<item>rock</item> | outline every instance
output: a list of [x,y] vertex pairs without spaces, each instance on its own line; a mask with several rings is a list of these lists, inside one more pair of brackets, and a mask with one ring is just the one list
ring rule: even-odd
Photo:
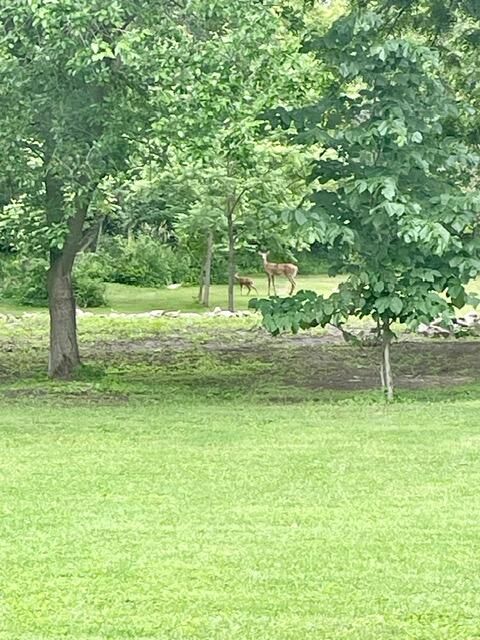
[[472,311],[464,315],[463,320],[466,322],[468,326],[471,326],[476,324],[480,322],[480,313],[479,315],[476,311]]
[[94,315],[92,312],[84,311],[82,309],[78,308],[76,308],[76,316],[79,317],[90,317]]
[[220,317],[235,317],[235,312],[232,312],[228,310],[220,310],[217,312],[214,311],[214,315]]
[[169,285],[168,284],[166,288],[172,290],[174,290],[179,288],[183,285],[180,283],[173,283]]
[[448,337],[451,335],[450,331],[442,327],[431,324],[432,325],[428,325],[421,323],[418,327],[417,331],[418,333],[427,337],[441,336]]
[[424,335],[429,335],[429,325],[428,325],[424,323],[420,323],[418,326],[417,331],[419,334]]
[[164,315],[165,317],[176,318],[180,317],[182,315],[180,311],[166,311]]
[[436,336],[446,337],[450,337],[451,333],[449,330],[439,326],[430,326],[429,329],[431,333],[431,335]]
[[326,325],[327,334],[329,335],[337,337],[342,337],[342,331],[337,327],[331,324]]
[[149,316],[154,317],[161,317],[166,314],[165,310],[153,310],[149,312]]

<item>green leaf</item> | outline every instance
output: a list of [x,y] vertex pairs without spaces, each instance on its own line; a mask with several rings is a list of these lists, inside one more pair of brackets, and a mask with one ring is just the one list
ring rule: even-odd
[[297,223],[300,226],[304,225],[307,221],[307,218],[302,210],[297,209],[295,212],[294,216]]
[[394,217],[403,215],[405,211],[405,207],[404,205],[400,203],[386,202],[385,204],[384,202],[384,207],[388,214],[390,216]]
[[403,306],[402,300],[399,297],[395,296],[391,298],[389,306],[392,312],[397,316],[399,315],[402,310]]
[[395,181],[391,178],[387,178],[384,183],[385,186],[384,186],[382,190],[382,194],[386,199],[392,201],[396,194],[396,188]]
[[420,143],[423,141],[423,137],[421,133],[422,132],[416,131],[412,134],[412,141],[415,143]]

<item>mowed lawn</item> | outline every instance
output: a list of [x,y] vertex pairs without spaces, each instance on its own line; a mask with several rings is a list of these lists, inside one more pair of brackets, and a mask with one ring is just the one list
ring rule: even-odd
[[[117,284],[106,284],[106,307],[92,310],[100,314],[111,310],[124,313],[146,312],[160,309],[170,311],[205,312],[207,309],[198,303],[198,287],[185,285],[172,289],[165,287],[139,287]],[[299,276],[297,290],[309,289],[328,296],[337,287],[341,280],[324,275],[311,276]],[[228,309],[228,288],[226,284],[211,285],[210,304],[209,310],[218,307]],[[25,307],[12,300],[0,299],[0,313],[15,314],[21,314],[25,312],[47,313],[46,308],[36,307]],[[250,297],[245,290],[241,294],[240,287],[235,285],[235,307],[239,310],[244,310],[248,308],[249,299],[257,295],[253,290]],[[268,293],[266,274],[253,275],[259,297],[267,297]],[[282,296],[288,294],[290,286],[287,279],[278,277],[276,281],[277,293]]]
[[[205,309],[197,303],[198,287],[184,286],[177,289],[159,288],[141,288],[115,284],[110,284],[107,288],[108,306],[116,310],[126,312],[147,311],[155,309],[190,311],[202,311]],[[328,296],[337,287],[341,280],[324,275],[298,277],[297,290],[304,289],[309,289]],[[224,309],[228,308],[228,294],[227,285],[211,285],[210,308],[220,307]],[[248,296],[246,290],[241,295],[240,288],[236,284],[235,291],[235,300],[237,309],[243,310],[248,308],[248,302],[250,297],[258,297],[254,291]],[[266,274],[254,275],[250,276],[254,279],[259,297],[267,297],[268,293]],[[291,286],[286,279],[278,277],[276,281],[277,294],[282,295],[287,295]]]
[[[147,312],[153,310],[179,311],[190,312],[203,312],[208,310],[198,302],[198,287],[185,285],[172,289],[165,287],[140,287],[109,283],[106,287],[106,307],[90,310],[96,313],[104,313],[108,311],[127,313]],[[297,290],[311,290],[326,296],[330,295],[342,281],[341,277],[330,277],[325,274],[303,276],[299,274],[297,281]],[[228,309],[228,288],[226,284],[211,285],[210,303],[209,310],[217,307]],[[47,314],[46,308],[32,307],[25,307],[12,300],[0,299],[0,313],[20,315],[24,312],[37,312]],[[247,309],[250,298],[257,297],[257,293],[253,291],[249,297],[244,289],[243,295],[238,285],[235,285],[235,309],[240,310]],[[256,283],[258,297],[267,297],[268,293],[266,274],[250,274]],[[276,281],[277,293],[282,296],[288,295],[290,286],[287,279],[278,277]],[[480,293],[480,278],[472,282],[470,289],[472,293]]]
[[47,400],[3,403],[0,436],[0,639],[5,640],[83,639],[248,640],[317,639],[342,640],[472,640],[480,636],[480,550],[478,521],[480,510],[480,401],[432,404],[417,402],[390,407],[347,400],[339,404],[263,405],[224,401],[181,401],[177,403],[148,401],[91,405]]

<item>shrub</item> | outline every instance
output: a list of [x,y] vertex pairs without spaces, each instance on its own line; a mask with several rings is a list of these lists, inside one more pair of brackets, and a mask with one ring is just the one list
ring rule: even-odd
[[48,261],[42,258],[28,258],[17,256],[10,256],[3,259],[2,280],[1,287],[2,297],[13,299],[19,303],[30,306],[45,306],[48,300],[47,289],[47,279]]
[[190,282],[192,269],[188,255],[145,235],[136,238],[126,239],[122,237],[116,237],[103,244],[101,254],[102,258],[108,266],[105,270],[106,278],[111,282],[140,286],[164,286],[174,282]]
[[106,273],[106,267],[101,259],[95,254],[90,254],[86,253],[79,256],[76,261],[73,276],[73,286],[77,305],[84,308],[104,306],[106,303],[106,286],[104,281]]
[[[4,256],[2,260],[1,281],[1,297],[12,299],[21,304],[29,306],[46,306],[48,302],[47,281],[48,261],[44,258],[28,258],[21,256]],[[105,285],[93,266],[95,261],[85,255],[80,257],[74,268],[73,283],[77,304],[83,307],[101,306],[105,304]]]

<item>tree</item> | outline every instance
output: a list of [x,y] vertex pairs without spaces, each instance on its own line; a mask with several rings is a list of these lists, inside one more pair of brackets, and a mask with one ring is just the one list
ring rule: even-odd
[[478,165],[478,157],[470,151],[461,136],[450,135],[449,122],[460,117],[465,106],[457,102],[442,76],[442,69],[437,52],[412,40],[382,34],[384,19],[378,12],[356,11],[337,21],[324,37],[312,38],[306,47],[322,58],[332,79],[332,88],[328,96],[315,104],[292,111],[278,110],[272,116],[273,124],[294,125],[297,131],[295,142],[308,145],[322,143],[324,150],[314,164],[311,179],[315,188],[310,207],[305,212],[305,223],[330,247],[331,273],[348,275],[338,291],[326,299],[311,292],[301,292],[291,300],[258,301],[255,306],[263,312],[266,327],[274,333],[332,323],[342,326],[349,316],[372,317],[377,323],[383,346],[382,368],[388,400],[393,398],[390,353],[393,323],[400,322],[412,326],[442,316],[447,323],[456,307],[462,307],[469,299],[464,286],[480,272],[479,245],[476,222],[480,206],[479,194],[467,188]]
[[[302,246],[302,237],[293,235],[290,223],[282,218],[282,211],[290,208],[306,193],[305,180],[307,166],[305,153],[261,141],[255,144],[254,151],[255,160],[250,168],[245,165],[232,177],[230,167],[224,164],[220,151],[215,162],[209,159],[208,163],[192,160],[187,147],[170,158],[167,169],[157,174],[152,187],[154,191],[161,190],[165,199],[167,212],[173,221],[173,227],[179,246],[188,247],[201,267],[199,300],[208,307],[209,273],[217,255],[229,256],[228,269],[235,269],[235,256],[238,249],[255,253],[268,242],[273,246]],[[230,288],[230,309],[234,306],[233,296]],[[234,194],[229,200],[225,194]]]
[[3,26],[0,35],[1,123],[3,156],[2,164],[3,180],[9,191],[8,196],[23,206],[24,214],[18,223],[29,223],[24,229],[28,246],[34,237],[38,248],[49,253],[48,289],[51,324],[49,374],[54,377],[70,377],[79,363],[71,275],[73,263],[91,219],[90,205],[99,186],[105,178],[124,168],[136,140],[144,136],[152,119],[149,87],[157,81],[148,48],[159,50],[157,39],[166,47],[180,31],[176,26],[181,19],[180,3],[123,0],[104,6],[82,0],[78,2],[48,3],[21,0],[14,5],[4,1],[0,3],[0,19]]
[[[319,67],[312,56],[299,56],[300,36],[287,28],[286,14],[291,17],[288,9],[304,3],[287,2],[276,4],[257,4],[250,14],[244,15],[240,4],[230,4],[226,10],[230,13],[230,21],[223,31],[212,37],[193,41],[186,71],[188,80],[183,84],[180,103],[184,106],[173,115],[178,139],[171,142],[185,169],[195,167],[196,162],[204,177],[198,175],[198,201],[203,211],[207,209],[201,202],[202,198],[209,202],[214,198],[213,212],[223,211],[219,228],[226,230],[229,282],[228,309],[234,310],[234,290],[235,256],[239,240],[244,243],[249,224],[248,217],[255,215],[251,202],[263,191],[264,202],[272,203],[272,195],[266,192],[265,185],[285,177],[282,195],[276,187],[275,194],[280,197],[276,208],[282,207],[291,189],[292,176],[280,175],[280,170],[275,165],[278,154],[273,143],[260,145],[262,124],[257,115],[280,101],[284,104],[294,104],[297,99],[315,95],[318,87],[313,88],[314,67]],[[212,229],[210,222],[220,217],[216,215],[206,215],[203,238],[207,239]],[[192,219],[192,225],[198,229],[198,220]],[[211,19],[214,23],[218,19],[217,11]],[[182,224],[184,229],[188,226],[184,217]]]

